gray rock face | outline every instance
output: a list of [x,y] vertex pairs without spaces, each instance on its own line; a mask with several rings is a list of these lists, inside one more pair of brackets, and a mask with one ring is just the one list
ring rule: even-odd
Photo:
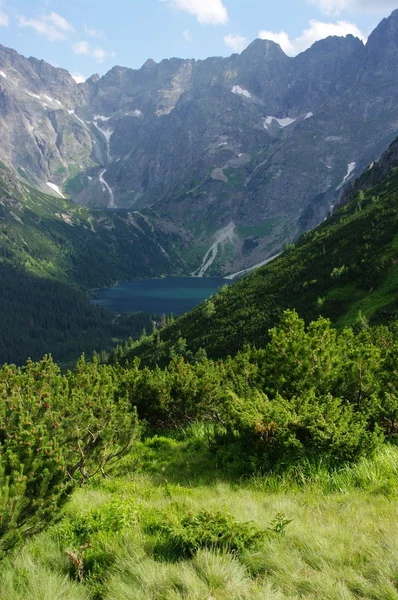
[[340,204],[342,205],[346,204],[355,197],[356,193],[360,190],[370,189],[383,182],[384,179],[394,170],[398,169],[398,137],[382,155],[378,161],[373,161],[365,171],[361,175],[359,178],[352,181],[345,190],[341,198]]
[[171,59],[157,64],[149,59],[139,71],[116,66],[103,77],[94,76],[78,86],[66,71],[0,47],[0,158],[39,185],[54,184],[79,203],[95,207],[154,208],[157,214],[184,232],[181,252],[194,269],[208,265],[204,272],[229,272],[242,270],[276,253],[284,243],[324,219],[339,199],[346,184],[379,156],[398,133],[398,11],[394,11],[371,35],[366,45],[352,36],[322,40],[295,58],[288,58],[276,43],[256,39],[242,54],[202,61]]

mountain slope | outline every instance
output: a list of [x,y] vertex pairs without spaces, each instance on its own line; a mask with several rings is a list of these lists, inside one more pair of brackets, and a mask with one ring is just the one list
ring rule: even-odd
[[89,292],[91,288],[109,285],[117,280],[159,275],[184,268],[174,248],[174,241],[179,236],[152,225],[145,214],[128,213],[124,211],[92,211],[63,199],[43,194],[19,179],[5,167],[0,165],[0,310],[4,317],[0,323],[0,362],[24,362],[28,356],[36,360],[50,351],[59,361],[72,360],[82,352],[111,346],[113,340],[139,335],[144,327],[152,327],[150,316],[116,317],[89,303]]
[[[22,169],[38,186],[55,185],[75,201],[92,207],[132,207],[137,210],[152,206],[166,223],[173,223],[185,232],[181,253],[195,271],[205,266],[205,273],[231,273],[260,262],[279,251],[286,242],[322,221],[339,199],[342,187],[368,164],[378,158],[398,133],[398,85],[396,56],[398,49],[398,11],[394,11],[371,35],[366,45],[352,36],[322,40],[296,58],[288,58],[274,42],[257,40],[239,55],[202,61],[173,59],[157,64],[149,59],[139,71],[116,66],[103,77],[94,76],[78,86],[66,72],[0,46],[0,132],[3,141],[0,158],[15,169]],[[205,256],[212,247],[212,260],[206,265]]]
[[341,207],[327,221],[311,232],[306,233],[277,259],[230,287],[226,287],[212,299],[165,328],[160,334],[160,338],[138,347],[134,353],[143,355],[147,361],[166,360],[170,355],[170,350],[182,336],[192,351],[205,347],[210,357],[223,357],[240,349],[247,343],[264,344],[268,331],[278,320],[283,310],[293,307],[308,321],[320,315],[331,318],[338,326],[355,322],[361,313],[373,322],[387,322],[398,317],[398,139],[391,146],[378,163],[373,163],[348,191]]
[[[10,171],[0,165],[0,251],[5,254],[7,262],[22,266],[32,273],[44,276],[54,277],[67,283],[78,285],[84,289],[102,286],[120,279],[158,275],[177,270],[183,266],[172,244],[178,236],[153,225],[144,213],[121,211],[93,211],[64,199],[53,197],[38,191],[30,185],[14,176]],[[152,214],[152,221],[156,222],[156,216]]]

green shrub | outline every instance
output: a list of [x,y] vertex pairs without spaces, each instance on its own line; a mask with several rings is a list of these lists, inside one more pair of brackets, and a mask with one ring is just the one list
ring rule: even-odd
[[46,524],[51,522],[70,491],[71,486],[66,473],[65,449],[58,434],[58,415],[52,404],[65,392],[66,387],[58,368],[47,358],[37,364],[30,362],[22,369],[11,366],[4,366],[0,372],[0,554],[8,550],[27,536],[36,533]]
[[369,431],[367,416],[338,398],[334,398],[329,394],[318,397],[314,389],[300,396],[286,400],[278,395],[271,401],[264,393],[256,392],[249,398],[241,398],[230,392],[219,409],[220,417],[225,426],[214,438],[220,462],[231,471],[247,473],[267,469],[284,467],[310,457],[318,458],[322,456],[325,460],[331,466],[354,460],[372,451],[381,441],[383,437],[379,430]]
[[67,517],[53,528],[51,532],[52,537],[60,546],[70,559],[70,575],[73,579],[83,581],[89,587],[93,599],[102,598],[102,587],[115,557],[115,549],[113,545],[117,546],[120,536],[129,531],[137,524],[137,513],[133,503],[121,500],[115,500],[95,509]]
[[111,367],[100,365],[97,359],[87,363],[82,357],[74,372],[63,376],[50,357],[45,357],[40,363],[29,362],[22,368],[5,365],[0,371],[0,554],[41,529],[58,517],[59,510],[75,485],[84,482],[96,473],[105,474],[106,469],[129,451],[136,437],[137,429],[136,417],[125,397],[119,397],[116,374]]
[[[261,530],[252,522],[243,523],[237,522],[228,511],[218,511],[215,515],[205,510],[195,514],[191,513],[180,515],[173,515],[162,513],[152,515],[152,519],[144,525],[144,529],[155,537],[154,554],[157,559],[179,560],[191,558],[201,549],[221,550],[240,554],[245,549],[255,547],[264,537],[267,533]],[[184,513],[186,509],[180,507],[179,513]]]
[[133,526],[137,523],[137,512],[134,506],[129,502],[121,500],[115,500],[95,509],[65,518],[53,528],[52,533],[62,544],[77,547],[91,542],[92,538],[98,534],[107,534],[118,533]]

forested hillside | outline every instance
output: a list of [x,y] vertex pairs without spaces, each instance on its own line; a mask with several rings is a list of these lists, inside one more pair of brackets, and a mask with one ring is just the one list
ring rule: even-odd
[[378,163],[373,163],[364,174],[347,193],[342,205],[318,228],[305,234],[294,244],[287,247],[282,255],[266,266],[257,270],[233,286],[223,288],[220,293],[190,313],[184,315],[154,338],[150,338],[130,353],[142,355],[150,364],[168,361],[176,345],[181,344],[194,354],[203,347],[211,357],[222,357],[235,353],[247,343],[264,346],[268,331],[278,320],[285,309],[294,307],[307,322],[321,315],[330,318],[338,328],[366,319],[373,323],[387,323],[396,318],[398,313],[397,287],[398,283],[398,141],[395,141]]
[[148,223],[145,215],[123,211],[92,211],[63,199],[41,193],[7,169],[4,165],[0,165],[0,310],[5,317],[0,322],[0,362],[25,362],[28,357],[39,359],[47,352],[52,352],[57,359],[63,361],[78,357],[81,352],[104,348],[128,337],[139,335],[144,327],[151,328],[150,316],[116,318],[105,311],[92,305],[89,300],[90,289],[110,285],[118,280],[160,275],[170,271],[178,271],[182,264],[174,248],[175,235]]

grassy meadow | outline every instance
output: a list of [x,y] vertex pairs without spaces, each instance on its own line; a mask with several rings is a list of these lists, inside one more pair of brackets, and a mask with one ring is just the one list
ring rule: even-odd
[[357,464],[334,471],[309,463],[288,470],[283,474],[233,480],[219,470],[214,453],[209,449],[206,426],[191,426],[177,437],[150,437],[136,444],[133,451],[120,462],[110,477],[97,479],[76,491],[64,510],[61,520],[2,561],[0,568],[0,598],[7,600],[257,600],[307,599],[318,600],[348,600],[361,599],[390,600],[398,598],[398,523],[396,517],[398,506],[398,449],[389,444],[381,448],[372,457],[361,459]]

